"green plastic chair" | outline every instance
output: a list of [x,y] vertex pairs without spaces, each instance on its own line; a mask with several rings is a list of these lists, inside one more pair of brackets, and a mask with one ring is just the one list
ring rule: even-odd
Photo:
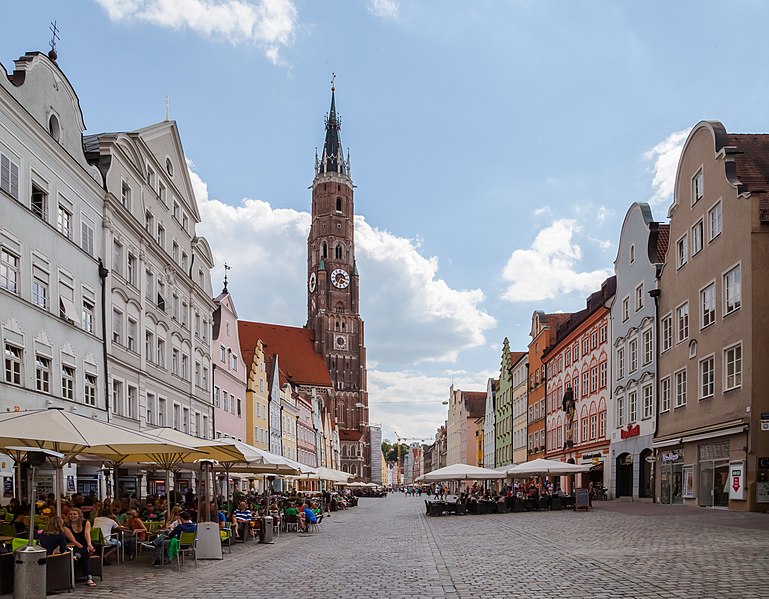
[[15,528],[12,524],[4,523],[0,525],[0,535],[7,537],[16,537],[17,533]]
[[180,570],[185,554],[190,554],[194,555],[195,563],[195,567],[197,568],[196,536],[196,532],[182,532],[179,537],[179,546],[177,556],[177,568]]

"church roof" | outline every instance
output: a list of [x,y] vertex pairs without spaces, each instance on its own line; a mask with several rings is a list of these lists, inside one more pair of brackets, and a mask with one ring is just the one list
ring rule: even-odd
[[327,366],[322,356],[314,350],[314,332],[310,329],[246,321],[238,321],[238,329],[242,355],[245,363],[250,367],[258,339],[263,342],[266,354],[279,356],[280,371],[294,384],[322,387],[333,387]]
[[363,434],[361,431],[350,429],[339,429],[339,435],[340,441],[358,441],[362,438]]

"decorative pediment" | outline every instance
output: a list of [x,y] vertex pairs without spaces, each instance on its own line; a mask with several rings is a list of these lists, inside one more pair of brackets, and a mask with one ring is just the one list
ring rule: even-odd
[[44,330],[40,330],[34,337],[34,341],[38,344],[43,345],[49,348],[52,348],[52,343],[49,338],[47,334]]

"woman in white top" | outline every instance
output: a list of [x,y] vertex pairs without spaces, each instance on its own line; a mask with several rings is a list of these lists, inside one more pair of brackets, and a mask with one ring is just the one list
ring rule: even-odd
[[106,548],[104,556],[104,565],[110,565],[111,563],[108,558],[111,555],[120,547],[120,540],[113,534],[123,528],[118,523],[111,508],[109,507],[103,507],[93,522],[93,527],[101,529],[105,542]]

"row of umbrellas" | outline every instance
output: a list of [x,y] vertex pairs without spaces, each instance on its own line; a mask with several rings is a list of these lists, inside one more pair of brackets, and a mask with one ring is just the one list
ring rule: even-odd
[[418,478],[417,482],[435,482],[455,480],[482,480],[499,479],[511,477],[557,475],[566,475],[591,471],[591,465],[569,464],[561,461],[539,458],[527,462],[501,469],[489,469],[466,464],[454,464],[427,473]]
[[[20,461],[26,453],[45,450],[49,462],[58,470],[57,481],[63,466],[82,454],[96,456],[108,462],[115,468],[129,464],[154,463],[169,472],[183,464],[192,464],[204,461],[217,463],[227,472],[245,472],[256,474],[292,475],[336,482],[346,482],[351,475],[327,468],[313,468],[281,456],[232,439],[200,439],[169,428],[160,428],[138,431],[92,419],[56,408],[0,414],[0,451]],[[58,503],[61,493],[56,492]]]

